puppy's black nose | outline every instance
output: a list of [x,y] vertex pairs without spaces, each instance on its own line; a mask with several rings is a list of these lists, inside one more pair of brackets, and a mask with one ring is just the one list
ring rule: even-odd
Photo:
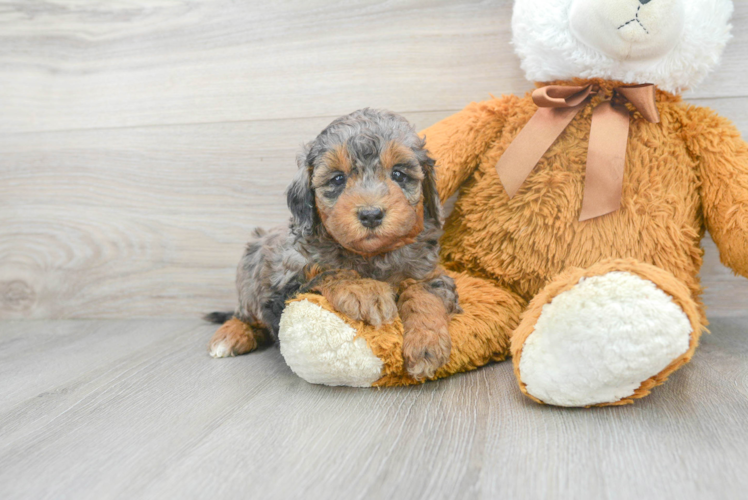
[[639,0],[639,2],[643,5],[644,5],[650,2],[652,0]]
[[377,227],[381,224],[384,217],[384,213],[382,209],[375,207],[370,208],[366,208],[358,210],[358,217],[362,225],[368,228],[373,228]]

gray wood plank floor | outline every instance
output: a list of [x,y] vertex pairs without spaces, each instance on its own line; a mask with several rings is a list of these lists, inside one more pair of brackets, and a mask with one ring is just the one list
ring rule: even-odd
[[293,375],[275,348],[228,360],[210,360],[204,349],[213,327],[193,320],[106,320],[10,321],[0,322],[0,498],[260,498],[595,498],[679,498],[744,498],[748,487],[748,430],[745,425],[748,410],[748,317],[713,318],[711,335],[706,336],[692,363],[637,405],[617,408],[574,410],[540,406],[520,396],[508,362],[419,387],[375,390],[312,386]]

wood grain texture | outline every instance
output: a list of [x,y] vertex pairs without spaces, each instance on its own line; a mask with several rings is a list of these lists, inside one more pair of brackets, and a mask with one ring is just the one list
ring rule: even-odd
[[519,395],[509,362],[421,386],[379,390],[312,386],[298,378],[285,365],[275,347],[242,357],[213,361],[204,350],[213,328],[193,321],[0,321],[0,498],[310,498],[380,498],[441,499],[464,498],[694,499],[699,498],[742,499],[748,486],[748,433],[744,425],[748,404],[748,359],[745,355],[746,317],[716,319],[691,363],[634,406],[584,410],[540,406]]
[[[339,115],[367,105],[414,112],[462,108],[467,102],[484,99],[487,94],[525,92],[527,85],[510,45],[511,1],[357,0],[260,2],[161,0],[128,0],[89,2],[66,0],[33,1],[0,1],[0,117],[0,133],[72,129],[276,119]],[[734,38],[724,56],[724,63],[707,82],[690,94],[694,97],[732,97],[745,95],[746,67],[748,3],[736,1]]]
[[[489,93],[524,93],[529,87],[509,46],[511,1],[322,1],[252,2],[164,0],[0,2],[0,318],[48,318],[195,317],[208,310],[234,307],[233,271],[252,227],[284,224],[288,217],[283,192],[295,168],[295,152],[338,115],[366,105],[392,108],[423,128],[461,109],[468,101],[486,99]],[[736,2],[734,38],[720,68],[689,99],[732,118],[744,134],[748,134],[748,97],[740,85],[748,79],[748,1]],[[748,308],[748,280],[733,277],[719,262],[709,241],[703,278],[711,314],[740,314]]]
[[0,132],[8,132],[277,119],[340,115],[364,106],[416,111],[459,108],[477,96],[481,99],[491,91],[506,92],[525,84],[508,44],[511,1],[480,2],[465,0],[455,2],[358,0],[261,2],[152,0],[86,3],[64,0],[33,7],[26,2],[5,2],[0,19],[0,44],[13,49],[0,56],[0,88],[4,89],[0,113],[3,118]]

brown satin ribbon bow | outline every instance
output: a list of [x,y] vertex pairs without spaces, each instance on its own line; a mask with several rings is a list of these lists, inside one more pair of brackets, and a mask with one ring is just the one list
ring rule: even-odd
[[[536,89],[532,95],[533,101],[539,108],[502,155],[496,166],[499,177],[510,198],[514,196],[537,163],[576,115],[598,91],[591,83],[586,86],[571,86],[551,85]],[[611,100],[602,101],[593,110],[587,158],[584,192],[580,221],[591,219],[620,209],[624,166],[629,124],[629,112],[625,105]],[[660,121],[655,99],[655,87],[652,83],[632,86],[621,86],[613,89],[613,98],[619,96],[632,104],[648,122],[656,123]]]

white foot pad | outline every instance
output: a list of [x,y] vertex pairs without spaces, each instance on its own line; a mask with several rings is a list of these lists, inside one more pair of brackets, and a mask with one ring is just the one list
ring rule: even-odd
[[618,401],[633,394],[642,382],[659,373],[676,358],[688,350],[692,329],[688,318],[672,298],[649,281],[627,272],[612,272],[602,276],[584,278],[573,288],[560,294],[544,307],[533,332],[525,341],[519,365],[520,376],[529,394],[546,403],[561,406],[581,406]]
[[368,387],[381,377],[383,362],[375,356],[363,338],[355,339],[356,331],[336,315],[306,300],[289,303],[281,317],[279,333],[280,350],[286,362],[297,375],[311,383],[338,386]]

